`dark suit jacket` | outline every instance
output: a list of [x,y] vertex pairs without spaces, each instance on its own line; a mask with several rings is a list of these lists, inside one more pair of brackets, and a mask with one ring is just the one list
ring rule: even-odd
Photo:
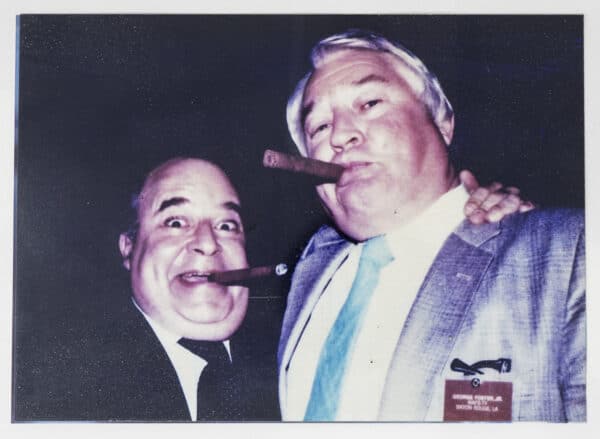
[[[442,421],[445,380],[471,380],[451,368],[452,359],[458,358],[470,365],[481,360],[512,359],[512,369],[506,374],[487,369],[481,380],[512,382],[512,419],[531,421],[581,421],[586,419],[585,372],[586,357],[585,306],[585,260],[584,219],[581,210],[537,210],[527,213],[508,216],[499,223],[475,226],[465,221],[448,237],[427,274],[404,324],[388,373],[378,416],[379,420],[410,421]],[[350,252],[350,244],[335,229],[324,227],[312,237],[295,269],[283,324],[279,350],[280,394],[284,419],[287,394],[287,370],[316,302],[341,262]]]
[[[166,353],[145,319],[128,299],[119,306],[111,306],[99,323],[85,330],[72,331],[70,336],[54,339],[56,344],[48,348],[45,354],[28,372],[29,379],[21,381],[20,400],[15,415],[16,420],[164,421],[190,421],[189,411],[175,371]],[[279,419],[276,384],[276,364],[274,348],[260,344],[260,334],[243,334],[246,323],[231,340],[231,352],[240,386],[240,397],[243,409],[243,421],[266,421]],[[254,342],[247,342],[250,336]]]

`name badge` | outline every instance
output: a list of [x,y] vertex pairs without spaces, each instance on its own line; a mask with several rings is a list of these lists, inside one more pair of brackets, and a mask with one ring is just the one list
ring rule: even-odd
[[471,380],[446,380],[445,385],[444,410],[444,421],[512,421],[512,382],[481,381],[478,377]]

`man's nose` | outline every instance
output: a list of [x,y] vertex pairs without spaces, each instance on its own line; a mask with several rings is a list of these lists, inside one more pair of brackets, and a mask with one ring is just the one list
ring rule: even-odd
[[220,250],[220,246],[217,240],[211,224],[202,223],[197,225],[191,238],[188,244],[188,250],[197,253],[208,256],[215,254]]
[[349,148],[363,143],[364,137],[362,132],[351,115],[339,113],[334,116],[334,118],[332,126],[331,139],[330,138],[332,148],[337,152],[340,152],[347,148]]

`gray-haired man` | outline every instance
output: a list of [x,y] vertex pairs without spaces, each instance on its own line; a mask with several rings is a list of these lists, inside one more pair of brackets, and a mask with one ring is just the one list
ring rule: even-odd
[[448,158],[447,146],[451,143],[454,129],[453,110],[435,76],[409,51],[376,34],[354,30],[322,40],[312,51],[313,69],[300,83],[288,103],[288,126],[302,155],[343,165],[346,169],[337,183],[318,186],[318,193],[336,228],[322,227],[309,242],[295,270],[279,347],[280,399],[283,419],[313,421],[368,420],[539,420],[556,421],[585,420],[585,306],[583,212],[569,210],[541,210],[509,216],[500,222],[475,226],[463,220],[462,209],[468,196]]

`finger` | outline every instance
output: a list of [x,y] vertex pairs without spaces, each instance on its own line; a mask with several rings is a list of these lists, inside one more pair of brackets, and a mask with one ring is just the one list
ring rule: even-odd
[[469,194],[476,190],[480,186],[477,180],[473,174],[468,170],[464,170],[460,172],[459,177],[463,185],[466,189]]
[[505,215],[502,210],[500,206],[497,205],[493,207],[487,212],[486,218],[488,222],[490,222],[494,223],[500,221]]
[[477,209],[473,210],[470,214],[466,215],[469,221],[474,224],[477,225],[481,224],[485,222],[486,222],[486,212],[485,212],[480,209],[476,208]]
[[512,186],[510,186],[505,188],[504,187],[504,191],[510,194],[519,195],[520,193],[520,189],[516,187]]
[[503,188],[503,184],[500,182],[495,181],[491,183],[487,188],[490,192],[496,192]]
[[478,188],[472,192],[470,197],[465,205],[464,212],[466,216],[472,215],[480,206],[483,200],[489,195],[489,191],[485,188]]
[[521,203],[519,207],[519,212],[523,213],[534,209],[536,208],[535,204],[530,201],[525,201]]
[[497,222],[507,215],[514,213],[518,211],[520,206],[520,200],[516,195],[512,195],[512,194],[507,196],[497,204],[490,208],[487,213],[486,220],[490,222]]
[[468,215],[475,209],[479,207],[484,200],[489,196],[491,192],[495,192],[503,186],[499,183],[494,181],[490,186],[486,187],[480,187],[473,192],[471,194],[469,198],[465,207],[465,214]]
[[479,204],[476,202],[472,201],[468,201],[465,205],[464,210],[464,215],[468,217],[472,215],[475,211],[479,209]]
[[503,192],[492,192],[484,199],[480,205],[480,209],[485,211],[489,211],[492,207],[497,205],[510,195]]

